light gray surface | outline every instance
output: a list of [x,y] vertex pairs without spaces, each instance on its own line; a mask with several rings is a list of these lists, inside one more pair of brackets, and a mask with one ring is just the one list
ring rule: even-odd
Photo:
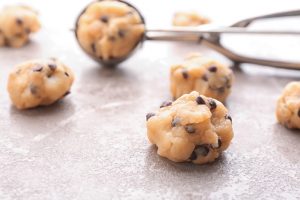
[[[300,131],[290,131],[277,124],[274,116],[275,102],[285,84],[292,80],[299,80],[300,73],[279,70],[265,69],[256,66],[244,65],[241,69],[235,68],[236,79],[232,94],[228,100],[227,105],[233,118],[235,136],[232,144],[223,156],[212,164],[202,166],[173,163],[156,155],[156,149],[149,144],[146,137],[145,114],[158,108],[161,102],[170,98],[168,78],[169,66],[181,60],[186,53],[200,51],[222,60],[221,57],[195,44],[176,44],[147,42],[144,46],[133,58],[114,69],[100,67],[84,55],[76,43],[72,32],[68,31],[72,26],[76,15],[88,1],[64,1],[47,1],[30,0],[22,2],[33,6],[40,11],[43,27],[42,31],[35,35],[29,45],[20,49],[0,48],[0,199],[65,199],[147,199],[151,198],[164,199],[222,199],[300,199]],[[64,100],[52,106],[25,111],[19,111],[12,107],[5,89],[8,73],[14,65],[28,59],[52,57],[58,57],[75,70],[76,80],[71,95]],[[300,8],[300,2],[290,0],[282,1],[265,1],[261,2],[232,0],[228,1],[137,1],[133,2],[145,13],[148,24],[160,26],[169,24],[173,12],[177,10],[200,10],[218,22],[228,22],[245,17],[266,12]],[[234,38],[229,38],[227,43],[242,52],[246,52],[261,56],[273,54],[277,58],[289,58],[298,59],[300,38],[287,38],[288,42],[273,38],[269,39],[270,43],[265,43],[267,38]],[[14,2],[10,0],[1,0],[0,6]],[[228,4],[235,5],[232,9]]]

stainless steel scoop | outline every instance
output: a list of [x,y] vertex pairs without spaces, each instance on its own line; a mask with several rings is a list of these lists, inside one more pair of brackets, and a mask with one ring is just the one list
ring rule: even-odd
[[[184,41],[197,42],[210,48],[222,54],[231,60],[236,63],[248,63],[288,69],[295,69],[300,70],[300,63],[299,63],[262,59],[240,55],[224,47],[220,41],[221,34],[244,34],[283,35],[300,35],[300,31],[278,30],[251,30],[247,28],[252,22],[265,19],[283,17],[300,16],[300,10],[294,10],[292,11],[280,12],[246,19],[239,21],[228,27],[222,27],[213,25],[204,25],[196,27],[176,27],[161,29],[147,29],[140,41],[130,53],[124,57],[120,58],[114,58],[107,60],[100,59],[87,52],[81,47],[91,58],[104,65],[116,65],[130,57],[137,48],[139,46],[146,40],[159,41]],[[125,1],[119,0],[122,2],[135,9],[140,16],[146,27],[145,19],[137,8]],[[75,34],[78,42],[77,34],[78,22],[80,17],[85,11],[89,5],[80,13],[76,21]],[[99,0],[104,1],[106,0]]]

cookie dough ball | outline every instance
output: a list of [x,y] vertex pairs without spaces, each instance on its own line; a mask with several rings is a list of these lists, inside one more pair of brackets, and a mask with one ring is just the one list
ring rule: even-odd
[[279,122],[283,125],[288,128],[293,128],[300,129],[300,82],[292,82],[287,85],[286,86],[283,91],[277,102],[276,115]]
[[37,16],[37,13],[30,8],[25,6],[9,6],[0,11],[0,46],[9,46],[18,48],[24,45],[28,42],[30,34],[36,32],[40,29],[40,23]]
[[50,59],[48,60],[36,60],[28,61],[18,65],[9,76],[7,88],[11,99],[14,105],[19,109],[24,109],[31,108],[39,106],[49,105],[61,99],[68,94],[69,94],[71,85],[72,85],[74,78],[73,71],[62,63],[55,59]]
[[135,9],[122,2],[116,1],[109,1],[106,0],[95,2],[89,5],[79,18],[77,22],[76,36],[82,48],[93,57],[96,57],[102,60],[108,60],[126,57],[137,45],[144,35],[145,28],[142,19]]
[[210,20],[207,18],[202,16],[195,12],[176,12],[173,18],[173,26],[197,26],[210,23]]
[[195,91],[184,95],[173,102],[164,102],[158,112],[154,113],[150,113],[146,115],[147,123],[147,131],[148,137],[151,143],[156,145],[158,149],[157,153],[162,156],[176,162],[184,162],[186,161],[198,164],[202,164],[214,161],[221,153],[223,151],[227,149],[233,137],[232,120],[223,104],[220,102],[211,98],[208,98]]
[[170,80],[171,92],[174,98],[175,99],[179,97],[184,94],[190,93],[192,91],[198,91],[200,94],[217,99],[218,100],[224,102],[227,97],[230,93],[233,79],[233,73],[231,69],[212,59],[202,56],[198,54],[194,54],[186,58],[186,59],[182,64],[171,66]]

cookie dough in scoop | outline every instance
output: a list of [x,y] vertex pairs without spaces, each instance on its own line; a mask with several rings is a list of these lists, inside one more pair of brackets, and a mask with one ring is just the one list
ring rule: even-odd
[[77,39],[84,50],[93,57],[103,60],[120,59],[127,56],[137,45],[144,35],[145,29],[142,18],[137,12],[137,11],[125,3],[113,0],[112,1],[104,0],[95,2],[89,5],[79,18],[77,22],[76,33]]

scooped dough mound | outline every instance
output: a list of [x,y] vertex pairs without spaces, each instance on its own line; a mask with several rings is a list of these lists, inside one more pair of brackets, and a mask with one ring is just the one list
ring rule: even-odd
[[33,60],[25,62],[16,66],[14,70],[9,75],[7,88],[11,99],[13,104],[19,109],[24,109],[31,108],[39,106],[49,105],[61,99],[70,93],[70,89],[74,80],[74,76],[72,70],[68,67],[62,63],[55,59],[49,59],[47,60]]
[[222,103],[214,99],[206,97],[194,91],[189,94],[185,94],[173,102],[164,102],[158,111],[153,113],[148,113],[146,117],[147,123],[147,132],[149,141],[157,146],[157,153],[161,156],[176,162],[192,162],[198,164],[202,164],[214,161],[222,152],[228,148],[233,137],[232,119],[228,114],[227,110]]
[[300,82],[289,82],[291,83],[287,84],[277,102],[276,115],[279,122],[283,125],[288,128],[291,128],[300,129]]
[[210,58],[199,55],[195,53],[188,56],[182,64],[175,65],[171,67],[170,78],[171,93],[172,93],[174,100],[184,94],[190,93],[192,91],[197,91],[201,94],[210,97],[214,98],[222,102],[224,102],[230,93],[233,81],[233,74],[232,70],[228,67]]
[[10,6],[6,7],[0,11],[0,46],[8,46],[17,48],[25,45],[29,41],[29,37],[31,33],[37,32],[40,28],[40,23],[38,19],[37,13],[30,8],[26,6]]
[[102,60],[106,60],[117,59],[125,57],[135,48],[144,35],[145,29],[142,18],[136,10],[122,2],[105,0],[95,2],[89,5],[79,18],[77,24],[76,34],[80,45],[87,53]]
[[197,26],[210,23],[210,20],[207,18],[198,14],[197,12],[176,12],[173,18],[173,25],[176,26]]

